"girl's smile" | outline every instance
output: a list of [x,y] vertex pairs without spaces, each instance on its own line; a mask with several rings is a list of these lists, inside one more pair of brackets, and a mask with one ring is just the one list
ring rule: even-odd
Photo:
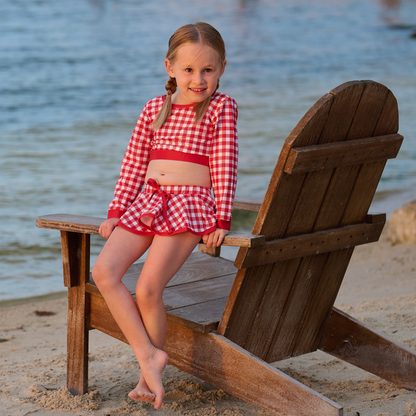
[[172,98],[172,103],[185,105],[204,101],[216,91],[219,79],[222,75],[225,69],[226,61],[220,62],[218,54],[214,49],[209,46],[202,43],[192,43],[183,46],[179,49],[173,62],[166,58],[165,65],[169,76],[176,79],[177,86],[179,91],[174,94]]

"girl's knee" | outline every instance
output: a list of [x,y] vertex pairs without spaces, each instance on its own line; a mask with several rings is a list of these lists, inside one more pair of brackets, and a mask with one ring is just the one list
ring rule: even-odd
[[107,285],[111,283],[111,277],[110,279],[111,274],[108,268],[104,266],[104,265],[97,261],[94,265],[92,269],[92,276],[95,283],[99,288]]
[[[157,290],[154,285],[146,284],[142,284],[138,283],[136,287],[136,299],[139,306],[149,308],[147,307],[152,307],[163,301],[163,291]],[[139,281],[140,283],[140,278]]]

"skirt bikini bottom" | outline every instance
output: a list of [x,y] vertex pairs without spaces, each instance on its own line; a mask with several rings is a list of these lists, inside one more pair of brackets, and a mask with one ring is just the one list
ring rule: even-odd
[[168,236],[187,231],[197,235],[204,235],[216,230],[216,205],[209,188],[197,186],[167,185],[160,185],[153,179],[149,179],[146,184],[144,190],[140,193],[124,215],[120,219],[116,224],[129,231],[141,235],[159,235]]

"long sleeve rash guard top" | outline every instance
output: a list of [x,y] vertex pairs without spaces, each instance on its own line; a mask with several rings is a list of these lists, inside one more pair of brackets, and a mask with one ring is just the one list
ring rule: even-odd
[[235,100],[225,94],[217,92],[212,95],[210,104],[200,124],[195,124],[195,112],[192,105],[173,105],[171,115],[160,129],[154,131],[152,124],[163,104],[166,96],[156,97],[146,104],[138,120],[123,160],[119,179],[115,188],[114,198],[109,207],[108,218],[120,218],[129,208],[143,187],[151,152],[163,150],[180,152],[191,157],[187,160],[192,160],[192,155],[208,157],[214,196],[216,204],[217,227],[223,229],[230,230],[233,203],[237,180],[238,144],[237,125],[238,109]]

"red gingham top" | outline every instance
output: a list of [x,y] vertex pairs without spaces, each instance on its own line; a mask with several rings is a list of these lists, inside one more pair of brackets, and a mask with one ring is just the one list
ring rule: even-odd
[[151,152],[153,150],[168,150],[209,157],[209,164],[216,206],[217,226],[222,229],[230,230],[233,203],[237,181],[238,139],[236,126],[238,113],[236,101],[225,94],[217,92],[212,95],[210,105],[200,124],[195,124],[195,113],[192,105],[173,105],[171,115],[162,127],[157,130],[152,130],[152,123],[162,106],[166,96],[160,96],[153,99],[146,104],[138,120],[123,160],[119,179],[115,188],[114,198],[109,207],[108,218],[120,218],[129,208],[143,187]]

